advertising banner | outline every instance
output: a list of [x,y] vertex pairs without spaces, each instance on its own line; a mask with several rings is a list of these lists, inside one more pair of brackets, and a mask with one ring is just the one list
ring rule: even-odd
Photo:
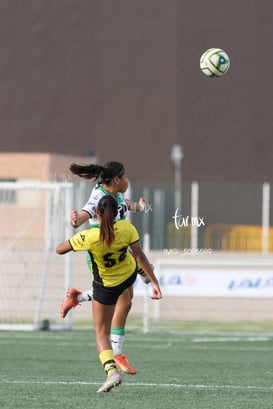
[[[161,265],[155,272],[160,282],[162,291],[165,296],[215,297],[273,297],[273,269],[258,267],[253,268],[249,267],[242,267],[238,268],[230,267],[206,267],[202,268],[199,266],[167,266]],[[145,294],[147,291],[146,285],[138,277],[135,287],[135,295]]]

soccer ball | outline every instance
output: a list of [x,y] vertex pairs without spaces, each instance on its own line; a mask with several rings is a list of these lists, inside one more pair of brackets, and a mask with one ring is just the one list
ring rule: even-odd
[[230,61],[229,57],[227,53],[221,49],[217,48],[211,48],[204,52],[200,59],[200,67],[202,72],[206,75],[212,77],[220,77],[224,75],[228,70],[230,66]]

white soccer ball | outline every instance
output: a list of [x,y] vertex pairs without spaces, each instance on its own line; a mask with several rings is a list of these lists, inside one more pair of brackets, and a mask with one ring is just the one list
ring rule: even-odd
[[221,49],[217,48],[210,48],[201,55],[200,62],[200,67],[202,72],[206,75],[212,77],[220,77],[224,75],[228,70],[230,66],[230,59],[227,53]]

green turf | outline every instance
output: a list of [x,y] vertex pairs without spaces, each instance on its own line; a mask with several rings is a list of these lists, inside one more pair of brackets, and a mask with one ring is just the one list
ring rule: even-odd
[[127,334],[124,348],[132,363],[136,366],[138,372],[136,376],[123,375],[123,385],[105,394],[97,394],[96,391],[106,378],[99,362],[95,346],[95,340],[92,330],[88,331],[75,330],[70,332],[43,331],[39,332],[0,332],[0,409],[85,409],[89,408],[104,409],[121,409],[125,408],[136,409],[206,409],[210,408],[221,409],[272,409],[273,395],[273,337],[265,333],[229,332],[231,333],[202,331],[194,332],[187,331],[174,333],[162,332],[147,334],[131,331]]

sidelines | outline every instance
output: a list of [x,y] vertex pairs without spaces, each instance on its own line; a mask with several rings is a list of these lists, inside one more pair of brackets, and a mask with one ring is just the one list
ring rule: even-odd
[[[266,386],[244,385],[246,386],[238,385],[220,385],[214,384],[210,385],[200,384],[173,384],[143,383],[145,382],[130,383],[122,382],[122,386],[132,386],[136,387],[141,386],[164,388],[202,389],[223,389],[246,390],[261,390],[268,391],[273,390],[273,386]],[[100,385],[102,382],[94,382],[72,381],[18,381],[3,381],[2,384],[20,384],[55,385],[65,385],[69,386],[74,385],[84,385],[88,386],[93,385]]]

